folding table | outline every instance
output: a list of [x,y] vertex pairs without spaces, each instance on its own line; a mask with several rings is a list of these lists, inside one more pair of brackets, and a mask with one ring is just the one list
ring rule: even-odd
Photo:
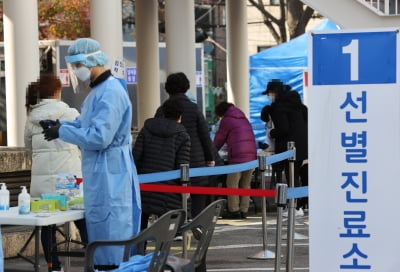
[[[34,265],[35,272],[40,272],[39,256],[40,236],[40,231],[42,226],[47,226],[61,224],[85,218],[84,217],[84,210],[72,210],[62,211],[47,213],[34,213],[32,212],[28,215],[22,215],[18,214],[18,207],[11,207],[10,210],[4,211],[0,211],[0,225],[17,225],[34,226],[34,232],[31,234],[34,235],[35,241],[35,253],[33,265]],[[26,259],[24,256],[20,255],[20,257]],[[69,233],[66,234],[69,238]],[[66,229],[69,232],[69,228]]]

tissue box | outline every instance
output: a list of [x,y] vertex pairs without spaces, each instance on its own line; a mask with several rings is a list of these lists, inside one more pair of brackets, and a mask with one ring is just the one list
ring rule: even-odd
[[42,200],[56,200],[59,202],[58,205],[59,209],[62,211],[68,210],[67,209],[67,198],[65,195],[55,194],[42,194],[41,197]]
[[58,210],[59,208],[59,200],[52,200],[50,199],[46,200],[40,199],[42,200],[35,200],[31,202],[31,212],[54,212]]

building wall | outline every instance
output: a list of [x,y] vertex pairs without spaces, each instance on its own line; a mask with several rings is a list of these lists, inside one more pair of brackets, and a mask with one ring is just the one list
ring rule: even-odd
[[[263,17],[261,12],[256,8],[251,5],[248,5],[248,52],[249,56],[255,54],[259,52],[259,47],[271,47],[277,45],[271,34],[269,29],[267,27],[263,22]],[[274,16],[279,18],[279,6],[273,6],[269,5],[265,8]],[[311,29],[322,21],[321,17],[316,19],[311,19],[307,26],[307,30]],[[269,3],[269,1],[265,1]]]

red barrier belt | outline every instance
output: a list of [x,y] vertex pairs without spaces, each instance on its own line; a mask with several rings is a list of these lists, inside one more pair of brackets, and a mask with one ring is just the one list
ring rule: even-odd
[[160,192],[171,193],[188,193],[192,194],[215,195],[230,195],[247,196],[270,197],[275,197],[276,190],[251,189],[233,188],[210,187],[198,186],[188,186],[168,185],[152,184],[144,183],[140,185],[141,191]]

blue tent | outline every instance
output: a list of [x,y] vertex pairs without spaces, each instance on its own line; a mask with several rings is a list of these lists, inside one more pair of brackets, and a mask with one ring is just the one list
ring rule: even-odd
[[[303,73],[307,67],[308,57],[308,33],[306,33],[290,41],[250,56],[250,121],[253,127],[257,141],[265,142],[265,126],[264,122],[260,120],[260,114],[261,110],[265,105],[270,104],[267,96],[261,94],[265,89],[268,82],[272,79],[279,79],[293,88],[291,89],[298,91],[302,97],[303,91]],[[334,23],[326,19],[312,30],[332,30],[339,28]]]

